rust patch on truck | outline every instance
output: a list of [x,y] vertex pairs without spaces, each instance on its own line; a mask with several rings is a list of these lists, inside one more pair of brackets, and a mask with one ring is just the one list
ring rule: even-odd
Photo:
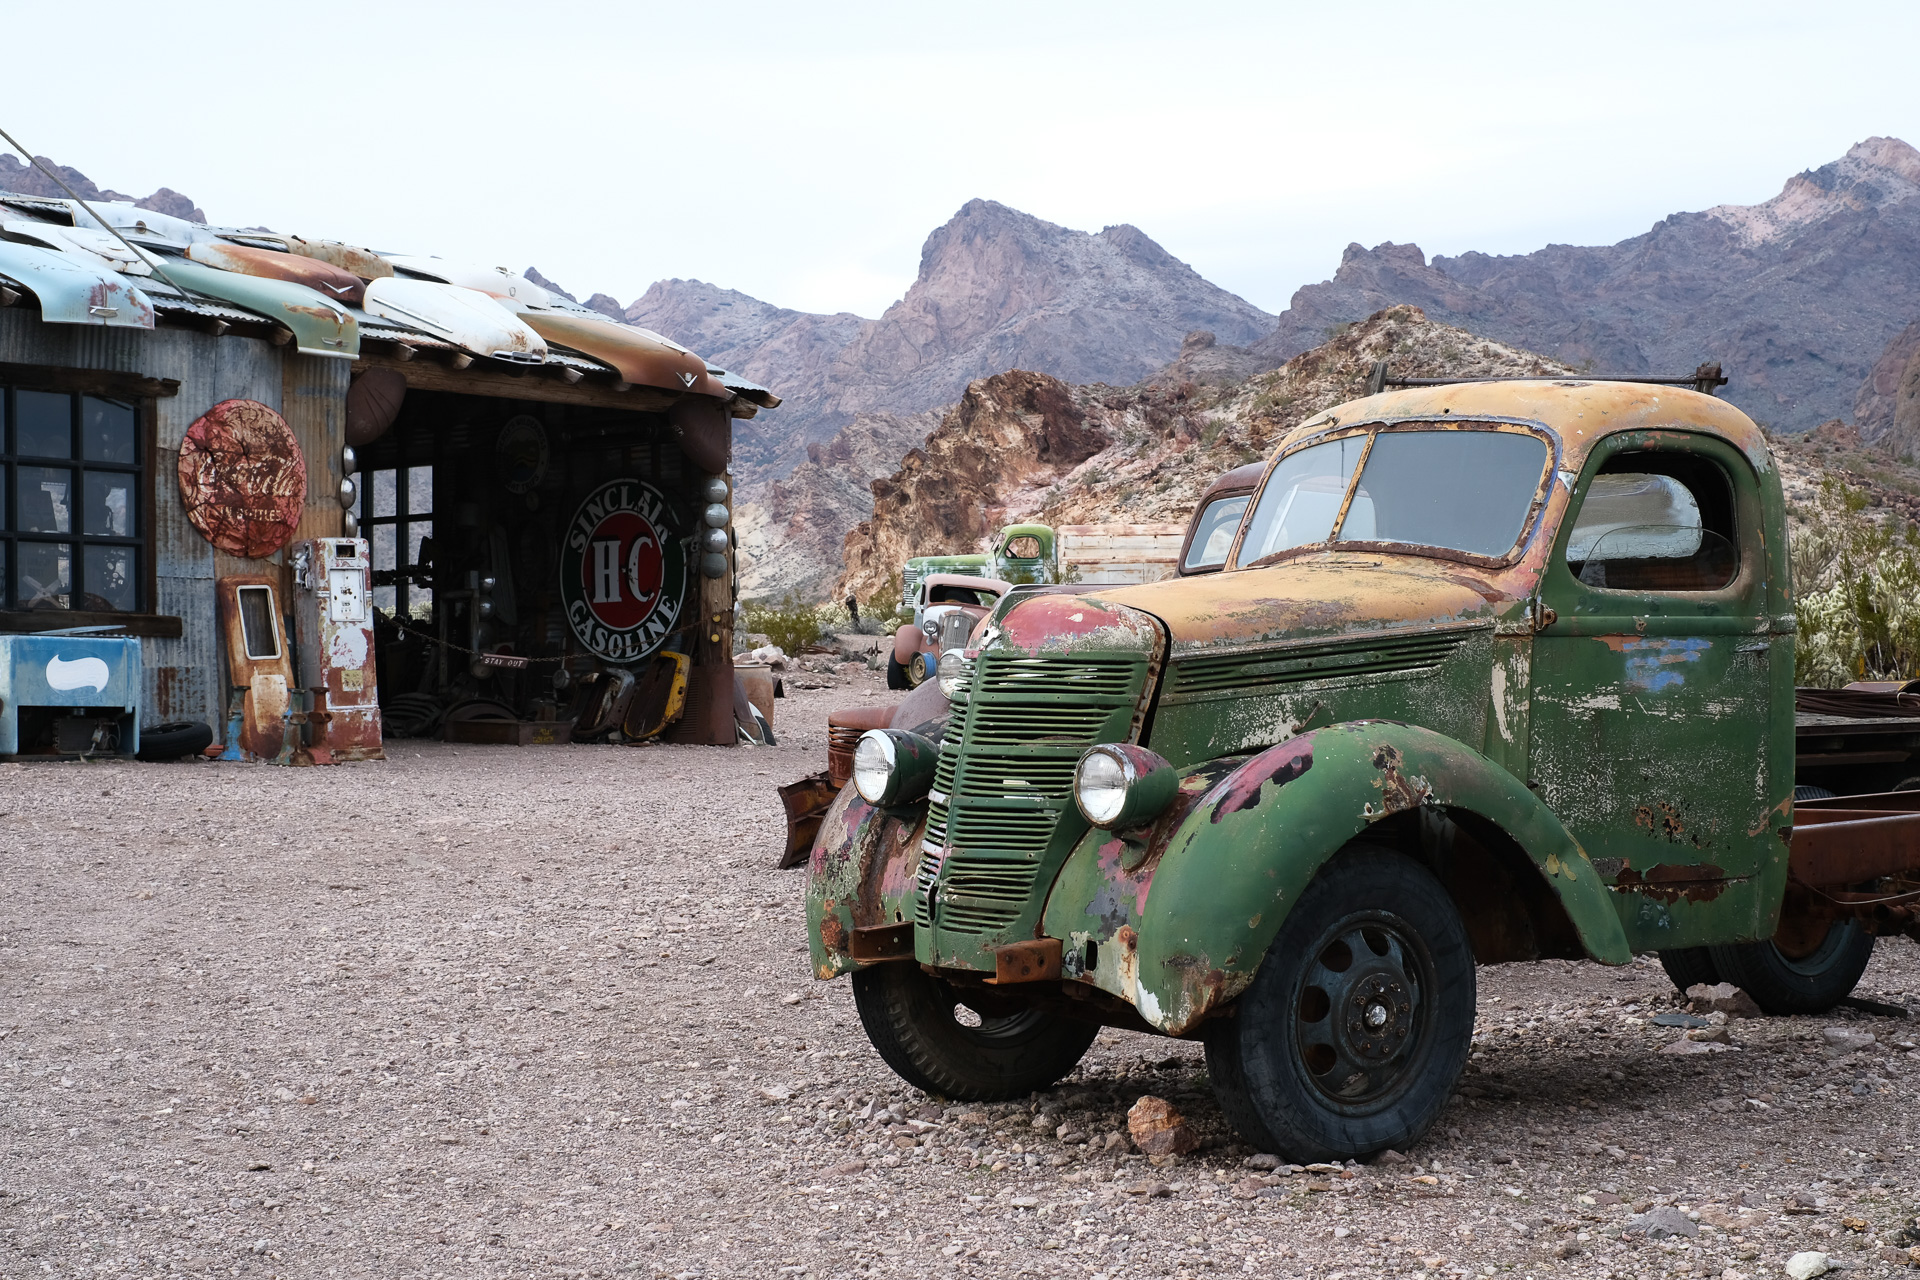
[[1615,892],[1630,892],[1668,904],[1677,902],[1704,903],[1714,901],[1731,883],[1722,867],[1712,864],[1658,864],[1641,872],[1629,866],[1621,868],[1613,886]]
[[1424,777],[1402,773],[1403,761],[1399,750],[1391,744],[1382,744],[1374,751],[1372,765],[1381,772],[1381,779],[1375,784],[1381,791],[1381,805],[1377,810],[1369,804],[1364,811],[1364,816],[1375,819],[1418,807],[1431,797],[1431,786]]

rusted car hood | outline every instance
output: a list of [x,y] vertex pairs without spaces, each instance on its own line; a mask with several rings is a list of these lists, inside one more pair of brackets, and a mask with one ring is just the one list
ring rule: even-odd
[[1169,629],[1174,657],[1279,641],[1489,621],[1514,601],[1494,573],[1426,557],[1339,553],[1312,555],[1266,567],[1127,587],[1089,590],[1086,596],[1140,610],[1159,618]]

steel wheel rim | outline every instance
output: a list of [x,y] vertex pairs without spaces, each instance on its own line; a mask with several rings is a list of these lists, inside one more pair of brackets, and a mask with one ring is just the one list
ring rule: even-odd
[[1290,1009],[1293,1047],[1301,1073],[1322,1102],[1347,1113],[1369,1113],[1391,1105],[1416,1080],[1427,1049],[1436,992],[1432,960],[1417,934],[1400,917],[1379,910],[1351,914],[1327,927],[1308,950],[1309,960],[1293,990]]
[[[1030,1036],[1045,1018],[1045,1014],[1038,1010],[1026,1009],[1007,1014],[990,1014],[974,1008],[963,999],[956,997],[948,1008],[957,1028],[971,1039],[985,1047],[1021,1041]],[[970,1025],[961,1019],[960,1009],[966,1009],[979,1019],[978,1025]]]

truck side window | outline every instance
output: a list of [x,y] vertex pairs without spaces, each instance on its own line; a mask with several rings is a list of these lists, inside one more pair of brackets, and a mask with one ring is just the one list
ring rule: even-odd
[[1680,455],[1624,454],[1610,460],[1589,485],[1567,543],[1566,557],[1570,571],[1586,585],[1609,590],[1683,592],[1718,590],[1731,583],[1738,569],[1737,539],[1732,520],[1732,496],[1724,476],[1710,463]]
[[1188,569],[1224,565],[1250,496],[1243,494],[1219,499],[1210,504],[1197,523],[1184,566]]
[[1020,535],[1008,541],[1004,553],[1011,558],[1022,559],[1037,559],[1041,554],[1040,540],[1032,535]]

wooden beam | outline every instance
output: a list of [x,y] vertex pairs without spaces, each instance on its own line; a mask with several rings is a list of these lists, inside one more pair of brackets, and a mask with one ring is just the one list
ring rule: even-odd
[[353,366],[355,374],[369,368],[390,368],[402,376],[410,389],[537,402],[572,404],[598,408],[639,412],[663,412],[686,394],[636,386],[622,393],[599,381],[572,384],[533,372],[517,376],[478,367],[456,370],[433,360],[400,361],[384,354],[363,354]]
[[107,611],[80,611],[60,609],[39,610],[0,611],[0,633],[36,633],[76,627],[111,626],[128,635],[150,638],[180,639],[184,632],[180,617],[151,614],[136,614]]
[[90,394],[126,399],[172,397],[178,393],[180,382],[175,379],[154,378],[134,373],[94,369],[65,368],[43,365],[0,363],[0,382],[29,389]]

